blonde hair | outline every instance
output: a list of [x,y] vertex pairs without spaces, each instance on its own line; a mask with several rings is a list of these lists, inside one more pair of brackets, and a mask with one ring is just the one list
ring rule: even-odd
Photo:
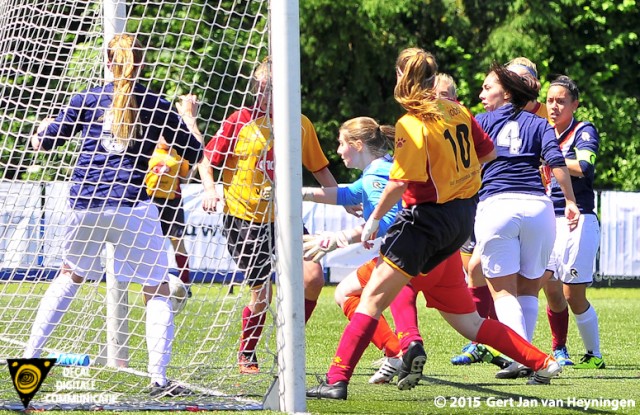
[[350,143],[360,140],[372,154],[377,157],[381,157],[390,152],[393,148],[395,136],[395,127],[388,125],[380,125],[373,119],[369,117],[357,117],[344,122],[340,127],[339,131],[346,141]]
[[114,93],[112,105],[113,116],[112,133],[117,143],[127,147],[131,138],[136,138],[137,132],[136,124],[138,113],[138,104],[133,93],[134,86],[143,58],[143,53],[141,45],[133,36],[126,34],[120,34],[113,37],[108,45],[107,55],[114,77]]
[[535,85],[538,92],[541,88],[541,84],[538,78],[538,73],[536,64],[532,62],[532,61],[525,57],[516,57],[507,63],[506,66],[508,69],[516,73],[525,78],[529,78]]
[[254,69],[251,80],[252,84],[252,88],[254,92],[258,92],[258,88],[261,82],[266,80],[267,81],[271,81],[271,58],[268,56],[262,60],[260,64]]
[[402,51],[399,55],[396,62],[396,68],[398,76],[398,80],[394,92],[394,96],[396,100],[408,113],[417,117],[425,121],[438,117],[442,115],[435,101],[435,97],[433,89],[437,70],[437,64],[433,55],[419,48],[409,48]]
[[453,77],[448,74],[444,73],[438,73],[435,80],[434,89],[437,89],[440,84],[447,85],[446,89],[448,90],[449,98],[457,99],[457,87]]

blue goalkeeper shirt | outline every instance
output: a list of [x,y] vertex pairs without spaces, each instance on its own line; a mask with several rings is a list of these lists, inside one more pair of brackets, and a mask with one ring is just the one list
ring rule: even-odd
[[[365,220],[369,218],[380,199],[383,191],[389,179],[389,175],[393,160],[389,154],[373,161],[370,165],[365,168],[362,175],[358,180],[351,184],[339,187],[337,191],[337,204],[345,206],[354,205],[362,203],[363,209],[363,216]],[[381,220],[377,236],[383,236],[389,227],[394,221],[397,214],[402,208],[400,201],[396,206],[388,211]]]
[[113,83],[86,90],[72,97],[67,107],[59,113],[54,121],[40,134],[42,138],[41,147],[46,150],[60,146],[80,132],[81,147],[72,176],[72,186],[70,192],[70,205],[74,209],[100,208],[104,206],[133,206],[139,201],[148,199],[143,180],[148,170],[148,162],[155,149],[160,135],[176,150],[179,155],[193,164],[199,161],[202,147],[198,140],[192,135],[177,113],[172,111],[170,102],[149,91],[143,85],[135,84],[134,93],[139,109],[138,132],[126,148],[116,142],[110,130],[110,122],[105,122],[105,118],[109,118],[113,95]]
[[482,171],[482,186],[479,192],[480,201],[496,194],[509,192],[545,195],[545,189],[540,175],[541,158],[551,167],[567,166],[561,152],[553,129],[546,120],[526,111],[514,111],[513,104],[507,104],[495,110],[477,115],[476,119],[484,130],[492,138],[497,154],[497,158],[485,164]]

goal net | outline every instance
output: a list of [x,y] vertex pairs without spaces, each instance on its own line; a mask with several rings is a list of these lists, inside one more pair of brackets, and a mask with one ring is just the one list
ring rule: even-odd
[[[193,0],[182,2],[155,0],[1,0],[0,5],[0,362],[23,356],[41,300],[62,265],[71,178],[81,143],[79,135],[51,151],[34,152],[28,140],[42,121],[63,111],[74,94],[105,83],[105,42],[116,32],[136,34],[146,48],[141,83],[175,103],[182,94],[196,94],[199,100],[198,125],[206,141],[219,129],[223,120],[239,108],[252,104],[255,97],[250,86],[251,73],[269,53],[268,0]],[[238,359],[243,310],[249,301],[249,287],[227,250],[221,213],[207,214],[201,207],[202,186],[195,175],[182,185],[182,201],[186,224],[183,241],[188,257],[192,294],[181,311],[174,315],[175,335],[167,375],[170,380],[195,392],[191,396],[154,398],[150,396],[144,295],[138,284],[121,285],[109,276],[110,246],[100,254],[106,271],[101,281],[84,281],[61,321],[54,328],[40,357],[62,353],[88,355],[90,364],[55,365],[30,404],[34,409],[260,409],[277,373],[277,340],[273,307],[267,307],[265,324],[257,349],[259,373],[248,375],[239,372]],[[0,364],[0,409],[22,409],[6,367]],[[175,250],[168,238],[164,247],[169,253],[169,267],[179,274],[181,265],[175,259]]]

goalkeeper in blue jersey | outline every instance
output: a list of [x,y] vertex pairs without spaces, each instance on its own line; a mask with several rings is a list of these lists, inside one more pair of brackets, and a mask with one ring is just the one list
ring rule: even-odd
[[188,395],[189,390],[167,380],[166,370],[170,360],[174,329],[172,304],[169,299],[167,254],[163,247],[164,240],[156,206],[149,200],[144,183],[149,160],[161,135],[183,159],[197,164],[201,153],[201,144],[189,131],[176,112],[171,110],[171,104],[136,81],[143,64],[143,49],[132,35],[122,34],[114,37],[108,44],[108,65],[114,76],[114,81],[76,94],[55,119],[44,121],[30,141],[36,150],[50,150],[63,144],[79,132],[81,141],[80,150],[71,181],[68,220],[62,269],[44,294],[24,354],[25,358],[40,357],[47,340],[69,307],[83,281],[101,279],[104,273],[99,257],[106,242],[114,245],[114,269],[119,281],[141,283],[146,301],[146,336],[149,357],[148,370],[151,381],[150,393],[152,397]]
[[[338,140],[339,146],[337,151],[347,168],[363,170],[362,177],[347,186],[303,189],[303,200],[345,206],[362,204],[364,219],[368,218],[378,202],[389,178],[393,158],[389,153],[393,147],[395,128],[391,126],[379,125],[374,119],[367,117],[359,117],[347,121],[340,127]],[[387,383],[393,379],[401,363],[399,356],[401,352],[399,340],[382,315],[371,342],[385,353],[386,359],[382,366],[370,379],[370,383]],[[359,226],[353,229],[304,236],[304,250],[305,260],[319,261],[329,252],[359,241],[363,226]],[[351,318],[360,301],[360,295],[370,276],[371,267],[367,263],[341,281],[335,290],[335,300],[342,309],[347,318]],[[382,218],[378,235],[382,236],[394,220],[397,213],[402,207],[399,203]]]

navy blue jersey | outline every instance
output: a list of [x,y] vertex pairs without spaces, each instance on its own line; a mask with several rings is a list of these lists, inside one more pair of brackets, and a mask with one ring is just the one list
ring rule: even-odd
[[476,115],[477,121],[493,141],[497,154],[496,159],[484,165],[482,173],[482,186],[479,192],[480,201],[492,195],[509,192],[545,195],[545,189],[541,180],[540,167],[542,158],[551,167],[560,167],[566,165],[553,129],[546,120],[526,111],[515,111],[511,103],[492,111]]
[[[571,176],[571,180],[578,208],[579,208],[581,213],[595,213],[595,196],[593,187],[593,183],[595,174],[595,163],[599,149],[599,136],[595,127],[590,122],[577,122],[574,118],[569,127],[560,135],[558,139],[562,153],[566,159],[578,160],[584,177],[579,177]],[[566,201],[557,181],[551,175],[550,189],[549,193],[554,205],[555,214],[559,216],[564,215],[564,210],[566,205]]]
[[190,132],[177,113],[171,110],[170,102],[149,91],[143,85],[135,84],[134,91],[139,109],[139,119],[137,124],[140,128],[136,138],[130,139],[129,145],[125,148],[116,142],[110,130],[110,122],[104,122],[109,116],[112,103],[114,84],[109,84],[84,91],[72,97],[69,104],[41,134],[42,140],[41,147],[46,150],[62,145],[70,138],[80,133],[81,147],[72,177],[73,184],[70,191],[71,208],[77,209],[98,208],[103,206],[134,205],[139,201],[148,199],[144,184],[144,179],[148,169],[148,162],[161,135],[180,155],[191,163],[198,163],[202,146]]

